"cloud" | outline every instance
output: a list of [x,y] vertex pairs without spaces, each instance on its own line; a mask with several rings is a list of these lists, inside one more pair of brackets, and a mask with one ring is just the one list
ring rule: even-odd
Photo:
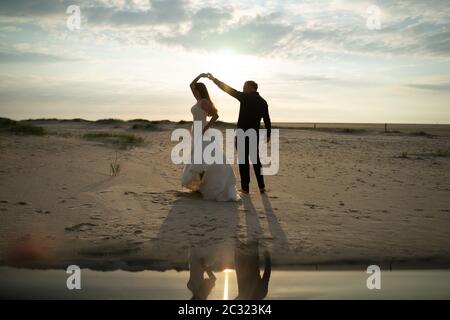
[[318,75],[301,75],[295,74],[279,73],[274,75],[274,78],[279,79],[283,81],[304,82],[320,82],[334,80],[334,78],[326,76]]
[[95,5],[82,8],[82,12],[86,16],[89,23],[94,24],[118,26],[149,26],[157,24],[178,24],[186,20],[188,16],[188,13],[183,0],[152,0],[149,8],[133,5],[123,7],[119,7],[102,5]]
[[16,0],[12,1],[1,1],[0,6],[0,16],[19,17],[27,17],[32,16],[36,17],[49,16],[60,14],[65,14],[66,9],[69,5],[74,4],[75,1],[63,0]]
[[443,91],[450,92],[450,83],[443,83],[439,84],[412,84],[406,85],[407,87],[412,88],[424,90],[435,91]]
[[0,63],[50,63],[59,62],[76,61],[76,59],[69,58],[55,55],[41,53],[29,52],[0,52]]
[[[80,1],[62,0],[16,0],[0,2],[0,16],[23,18],[53,17],[55,21],[64,21],[66,7],[71,4],[80,4],[82,11],[82,15],[87,21],[87,26],[83,31],[98,35],[113,42],[119,38],[125,40],[127,44],[150,43],[156,42],[169,46],[181,47],[189,50],[212,51],[226,48],[241,53],[256,55],[278,55],[295,59],[311,59],[341,55],[383,56],[402,55],[410,55],[448,58],[450,54],[450,8],[446,0],[431,0],[426,2],[415,0],[401,0],[397,1],[379,0],[376,3],[381,9],[381,30],[370,30],[366,29],[367,9],[370,2],[365,0],[343,1],[306,0],[301,2],[290,0],[280,3],[255,0],[249,2],[230,0],[225,5],[219,1],[200,2],[192,0],[113,1],[109,0]],[[35,23],[39,24],[40,20],[36,18]]]
[[171,45],[177,45],[189,49],[194,49],[211,51],[223,49],[229,49],[235,52],[239,53],[259,55],[273,53],[280,45],[281,40],[293,30],[293,27],[285,24],[276,22],[273,15],[263,16],[259,16],[250,19],[242,20],[234,24],[225,24],[230,17],[229,13],[210,10],[213,14],[208,19],[204,18],[199,21],[194,20],[191,28],[187,32],[170,35],[159,34],[158,41]]
[[194,13],[192,20],[192,26],[190,32],[197,32],[201,33],[211,31],[216,31],[226,23],[233,18],[232,10],[223,8],[206,7],[201,9]]

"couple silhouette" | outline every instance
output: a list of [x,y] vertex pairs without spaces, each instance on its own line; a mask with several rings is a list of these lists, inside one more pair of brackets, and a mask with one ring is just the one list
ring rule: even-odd
[[[209,130],[219,118],[218,110],[211,99],[205,83],[197,82],[202,78],[208,78],[221,89],[239,101],[240,105],[237,129],[241,129],[244,133],[248,130],[256,131],[257,141],[251,141],[250,137],[244,135],[244,149],[242,153],[239,149],[239,171],[241,183],[241,187],[239,191],[243,194],[249,194],[250,176],[250,151],[256,149],[256,162],[254,161],[253,166],[260,193],[266,192],[264,178],[261,172],[262,167],[259,155],[259,130],[262,119],[267,131],[267,140],[270,141],[271,133],[271,122],[267,102],[259,95],[257,83],[251,80],[244,83],[243,91],[239,91],[219,80],[210,73],[202,73],[193,80],[190,85],[191,90],[197,102],[191,109],[194,122],[201,123],[203,135],[207,135]],[[207,200],[226,201],[237,201],[239,197],[236,192],[234,173],[229,164],[191,164],[185,166],[181,180],[182,185],[194,191],[199,191]],[[200,148],[204,148],[204,143],[200,140]],[[191,154],[194,154],[194,143],[191,149]],[[250,144],[256,142],[256,146]]]

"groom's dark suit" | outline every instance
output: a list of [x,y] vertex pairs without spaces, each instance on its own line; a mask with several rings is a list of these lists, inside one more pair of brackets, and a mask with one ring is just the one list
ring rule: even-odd
[[[261,164],[259,156],[259,132],[261,119],[263,118],[268,137],[271,135],[271,123],[269,115],[267,102],[260,96],[258,92],[247,93],[238,91],[215,78],[213,80],[216,85],[221,89],[235,98],[240,101],[240,105],[239,116],[237,124],[237,128],[243,129],[244,131],[250,129],[255,129],[257,133],[257,163],[253,164],[254,169],[259,188],[263,189],[265,187],[263,175],[261,175]],[[249,139],[246,137],[245,146],[245,163],[239,164],[239,168],[241,179],[241,186],[243,190],[248,191],[249,189],[250,178],[249,167]]]

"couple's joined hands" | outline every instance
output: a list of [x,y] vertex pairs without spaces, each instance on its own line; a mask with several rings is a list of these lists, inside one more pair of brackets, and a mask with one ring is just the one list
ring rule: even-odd
[[213,80],[214,78],[212,74],[210,73],[202,73],[201,72],[200,77],[205,78],[209,78],[207,79]]

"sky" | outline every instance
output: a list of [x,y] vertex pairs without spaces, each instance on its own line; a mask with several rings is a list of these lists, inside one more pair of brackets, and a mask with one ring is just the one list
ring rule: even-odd
[[[245,80],[255,80],[259,85],[259,92],[268,101],[272,122],[450,123],[450,5],[448,0],[409,1],[405,0],[336,0],[274,1],[252,0],[243,1],[191,0],[16,0],[0,2],[0,116],[16,119],[41,118],[83,118],[93,120],[103,118],[188,120],[194,100],[188,85],[199,73],[206,72],[240,90]],[[239,103],[204,79],[222,121],[237,121]],[[73,5],[80,7],[79,29],[73,11],[67,12],[68,7]]]

